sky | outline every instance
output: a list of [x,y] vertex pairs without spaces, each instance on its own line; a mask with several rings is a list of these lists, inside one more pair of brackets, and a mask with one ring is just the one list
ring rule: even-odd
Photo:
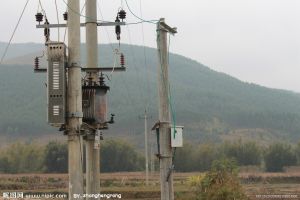
[[[258,84],[269,87],[284,89],[300,92],[300,36],[300,0],[294,0],[177,0],[127,0],[132,12],[146,20],[158,19],[164,17],[169,25],[178,28],[178,34],[171,37],[170,51],[193,59],[217,71],[223,72],[244,81]],[[14,38],[13,43],[35,42],[40,43],[44,42],[43,30],[36,29],[34,16],[38,9],[38,0],[30,0],[23,18]],[[156,48],[156,28],[154,24],[146,23],[137,25],[132,25],[122,28],[122,43],[142,45]],[[1,26],[0,41],[4,42],[8,41],[26,0],[2,0],[0,11],[0,20]],[[108,21],[113,21],[119,8],[123,6],[127,13],[127,22],[139,22],[129,11],[124,0],[98,0],[98,18]],[[105,28],[99,26],[99,43],[117,42],[114,32],[114,27]],[[43,6],[51,23],[57,23],[55,5],[54,0],[41,0]],[[63,0],[57,0],[60,24],[63,22],[62,14],[67,10]],[[57,30],[52,30],[52,40],[58,39]],[[82,29],[82,43],[85,39],[84,29]],[[60,29],[60,39],[63,38],[64,31]],[[81,0],[81,7],[85,2]],[[84,22],[84,18],[80,19]]]

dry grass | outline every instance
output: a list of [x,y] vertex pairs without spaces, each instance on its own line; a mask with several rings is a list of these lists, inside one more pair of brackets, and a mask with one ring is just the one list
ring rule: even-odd
[[[101,189],[103,193],[122,193],[122,199],[127,199],[125,200],[134,199],[145,200],[150,199],[154,200],[159,199],[160,194],[159,173],[152,174],[150,177],[150,185],[146,187],[144,179],[144,173],[140,172],[124,172],[120,173],[101,173]],[[243,186],[247,194],[254,200],[256,195],[261,194],[296,194],[300,197],[300,172],[278,173],[262,173],[259,172],[255,173],[240,173],[239,176],[243,184]],[[67,192],[68,180],[68,174],[0,174],[0,192],[7,191],[17,191],[48,192]],[[174,186],[175,188],[176,200],[187,200],[192,199],[193,192],[186,182],[188,177],[196,175],[200,173],[174,173]]]

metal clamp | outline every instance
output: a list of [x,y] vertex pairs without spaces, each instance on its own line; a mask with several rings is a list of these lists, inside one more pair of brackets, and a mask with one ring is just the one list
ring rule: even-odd
[[70,114],[69,112],[67,116],[70,118],[75,117],[82,118],[83,116],[83,112],[71,112]]
[[68,66],[66,67],[70,68],[81,68],[81,66],[77,63],[72,63]]

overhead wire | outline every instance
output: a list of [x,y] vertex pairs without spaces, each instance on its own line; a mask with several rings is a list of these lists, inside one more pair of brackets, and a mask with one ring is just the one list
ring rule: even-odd
[[39,4],[41,8],[41,10],[45,17],[46,17],[46,13],[42,5],[41,0],[39,0]]
[[2,65],[4,59],[10,46],[15,34],[20,23],[24,13],[26,9],[29,2],[29,0],[27,0],[23,8],[20,16],[15,27],[11,36],[2,56],[1,55],[0,65]]
[[[171,111],[172,121],[172,126],[174,131],[176,131],[176,113],[173,106],[173,101],[170,81],[166,82],[163,74],[162,61],[162,53],[160,50],[160,48],[158,48],[160,61],[161,73],[162,78],[165,89],[169,91],[168,99],[168,103]],[[169,67],[170,61],[170,46],[171,42],[170,35],[169,33],[167,52],[167,63]],[[175,147],[172,151],[172,164],[170,169],[170,173],[174,170],[175,166],[174,163],[175,161],[176,149]],[[173,137],[173,136],[174,135],[170,136]],[[159,40],[159,37],[158,38]],[[175,132],[174,133],[175,135]]]
[[[115,50],[114,46],[112,44],[109,32],[108,33],[107,27],[104,27],[106,34],[106,36],[109,42],[109,44],[113,52]],[[99,2],[98,1],[97,6],[99,11],[100,17],[101,15],[101,20],[105,20],[104,19],[101,7],[100,6]]]
[[[144,27],[143,23],[141,24],[142,34],[143,50],[144,62],[146,78],[146,84],[148,99],[147,97],[145,103],[145,107],[146,111],[149,105],[150,93],[149,81],[150,83],[149,78],[149,70],[147,62],[146,52],[145,41]],[[142,5],[141,0],[140,1],[140,12],[141,18],[143,18],[142,9]]]
[[74,13],[80,16],[81,17],[88,19],[96,20],[98,22],[109,22],[107,21],[103,21],[98,19],[94,19],[85,15],[84,15],[81,13],[76,11],[68,5],[68,3],[64,0],[62,0],[63,2],[69,9],[70,10]]
[[[68,28],[68,19],[66,23],[66,28],[65,29],[63,42],[65,42],[67,30]],[[83,7],[81,9],[80,13],[82,14],[86,5],[86,0],[85,1]],[[68,10],[67,8],[66,11]],[[68,9],[68,6],[67,7]]]
[[[132,64],[133,67],[135,72],[136,72],[136,76],[137,80],[138,83],[142,83],[142,79],[139,73],[140,71],[137,66],[137,64],[136,57],[134,52],[133,47],[131,36],[130,30],[129,26],[126,26],[128,34],[129,46],[130,51],[132,60],[133,61]],[[138,88],[140,95],[144,97],[144,98],[148,98],[146,97],[147,95],[146,96],[146,91],[145,89],[143,93],[142,90],[142,89],[143,88],[139,87]],[[143,101],[146,102],[146,100]],[[141,80],[138,79],[140,78]],[[143,109],[142,107],[141,109]]]
[[[57,4],[57,0],[53,1],[55,2],[56,13],[57,19],[57,23],[60,24],[59,17],[58,7]],[[60,29],[61,28],[57,27],[58,33],[58,41],[60,41]]]
[[86,5],[87,0],[85,0],[84,3],[84,4],[80,12],[82,14],[84,9]]
[[157,21],[160,21],[158,20],[146,20],[139,17],[132,11],[127,1],[128,0],[125,0],[125,2],[127,6],[128,9],[132,15],[143,22],[148,22],[149,23],[156,24]]

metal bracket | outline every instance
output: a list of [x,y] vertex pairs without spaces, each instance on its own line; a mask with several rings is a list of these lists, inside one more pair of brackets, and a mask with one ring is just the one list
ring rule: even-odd
[[100,72],[109,71],[107,72],[116,71],[126,71],[126,68],[124,67],[100,67],[98,68],[82,68],[81,70],[84,72]]
[[47,72],[47,68],[37,68],[39,69],[34,69],[34,73],[46,73]]
[[[36,28],[62,28],[67,27],[67,24],[39,24],[41,25],[36,25]],[[97,26],[111,26],[122,25],[126,25],[126,23],[124,22],[97,22]],[[81,28],[82,27],[85,27],[87,23],[91,23],[92,22],[89,22],[85,23],[80,23]]]
[[69,68],[81,68],[81,66],[77,63],[72,63],[69,65],[66,66]]
[[168,124],[172,123],[168,121],[162,122],[163,121],[159,121],[155,123],[151,130],[153,131],[154,130],[160,127],[160,125],[164,124]]
[[73,117],[82,118],[83,116],[83,112],[71,112],[70,114],[69,112],[67,116],[70,118]]
[[170,33],[174,35],[175,34],[177,33],[177,29],[178,28],[174,27],[173,28],[168,25],[165,23],[165,19],[163,18],[161,18],[158,23],[158,30],[163,30]]
[[155,154],[157,158],[161,159],[162,158],[172,158],[172,156],[168,156],[160,154]]
[[172,165],[171,168],[170,167],[168,172],[166,181],[168,182],[171,174],[172,173],[174,169],[174,165]]

